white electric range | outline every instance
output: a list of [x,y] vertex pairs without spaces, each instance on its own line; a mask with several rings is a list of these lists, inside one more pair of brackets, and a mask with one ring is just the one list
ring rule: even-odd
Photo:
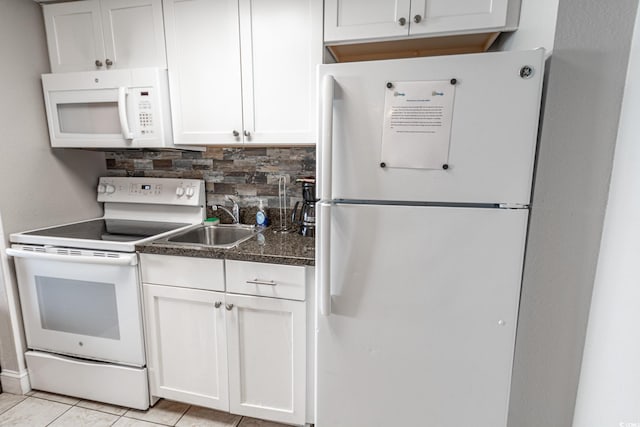
[[206,215],[204,181],[184,179],[100,177],[97,193],[99,202],[104,202],[104,217],[13,234],[9,237],[13,244],[6,253],[14,257],[28,350],[26,355],[31,388],[145,410],[149,403],[141,305],[141,290],[135,245],[191,228],[202,222]]

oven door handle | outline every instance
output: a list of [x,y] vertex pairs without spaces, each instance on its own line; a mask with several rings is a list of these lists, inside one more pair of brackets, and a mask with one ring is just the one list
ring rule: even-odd
[[26,258],[66,262],[89,264],[95,264],[119,266],[134,266],[138,263],[136,254],[119,254],[118,258],[101,257],[95,256],[73,255],[66,255],[28,251],[12,248],[7,248],[6,251],[7,255],[20,258]]

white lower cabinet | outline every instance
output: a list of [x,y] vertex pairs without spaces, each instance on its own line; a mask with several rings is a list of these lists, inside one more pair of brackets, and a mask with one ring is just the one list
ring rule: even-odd
[[[145,310],[146,336],[151,395],[238,414],[292,424],[304,425],[307,415],[307,315],[308,309],[306,301],[251,295],[242,295],[220,291],[232,281],[266,282],[269,288],[286,285],[286,295],[297,285],[304,290],[310,275],[304,267],[225,261],[230,264],[221,269],[221,260],[140,254]],[[243,293],[266,292],[258,288],[242,288]],[[204,278],[201,286],[193,282],[196,276]],[[250,280],[238,274],[250,274]],[[292,276],[300,279],[291,281]]]
[[224,293],[157,285],[143,284],[147,325],[148,366],[151,395],[216,409],[228,410],[229,404],[226,333],[223,303]]
[[231,307],[227,317],[227,343],[229,366],[229,390],[230,412],[258,418],[265,418],[293,424],[305,424],[306,346],[305,332],[306,324],[305,302],[249,296],[226,294],[227,308]]

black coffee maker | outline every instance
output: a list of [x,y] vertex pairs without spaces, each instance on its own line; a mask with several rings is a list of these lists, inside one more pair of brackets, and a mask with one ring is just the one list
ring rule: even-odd
[[302,178],[295,181],[302,183],[302,193],[303,199],[302,204],[297,201],[292,212],[292,216],[291,220],[294,227],[298,233],[304,236],[313,237],[315,236],[315,216],[316,202],[317,200],[315,196],[315,178]]

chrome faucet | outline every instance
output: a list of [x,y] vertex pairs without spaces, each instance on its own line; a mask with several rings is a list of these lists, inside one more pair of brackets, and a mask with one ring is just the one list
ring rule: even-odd
[[226,195],[228,196],[225,197],[233,203],[232,210],[231,212],[228,208],[227,208],[221,205],[216,204],[211,206],[214,211],[220,209],[224,211],[232,217],[233,223],[234,224],[239,224],[240,222],[239,211],[239,206],[236,200],[230,196]]

